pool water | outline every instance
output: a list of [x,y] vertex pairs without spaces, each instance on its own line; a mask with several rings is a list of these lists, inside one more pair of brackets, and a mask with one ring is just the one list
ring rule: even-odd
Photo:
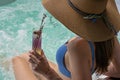
[[12,66],[10,61],[12,57],[18,55],[31,49],[32,41],[32,31],[35,30],[39,29],[39,28],[43,14],[44,12],[47,16],[46,20],[45,18],[45,23],[42,36],[43,34],[42,46],[48,59],[49,59],[55,62],[55,56],[57,48],[62,44],[72,37],[74,34],[68,30],[60,23],[54,18],[45,10],[44,9],[40,2],[40,0],[17,0],[16,2],[3,6],[0,7],[0,80],[14,80],[13,72],[11,66]]
[[[43,31],[42,43],[42,47],[48,59],[53,61],[54,63],[55,61],[55,56],[57,48],[62,44],[72,37],[76,35],[67,29],[59,22],[48,13],[43,7],[40,0],[16,0],[15,2],[2,6],[0,6],[0,80],[15,80],[12,68],[11,62],[11,58],[14,56],[22,54],[24,52],[26,52],[32,48],[31,46],[32,44],[32,31],[35,30],[39,29],[39,28],[43,14],[44,12],[47,16],[47,18],[45,20],[45,25]],[[119,5],[120,0],[116,0]],[[118,4],[118,8],[120,8],[119,6]],[[119,36],[118,37],[119,39]]]

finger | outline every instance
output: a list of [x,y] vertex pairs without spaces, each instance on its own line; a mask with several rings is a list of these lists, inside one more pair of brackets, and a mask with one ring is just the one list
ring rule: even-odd
[[37,56],[41,56],[35,51],[37,50],[33,50],[29,51],[29,53],[37,57]]
[[41,56],[45,58],[46,58],[46,57],[43,50],[41,52]]
[[30,49],[29,53],[33,53],[35,51],[31,50]]
[[32,55],[33,53],[34,55],[34,51],[32,50],[28,52]]
[[29,56],[34,62],[39,63],[41,61],[39,60],[33,55],[29,55]]
[[31,63],[33,71],[34,70],[37,68],[37,63],[36,63],[31,59],[29,59],[30,64]]
[[[36,58],[41,61],[42,58],[43,60],[43,56],[39,55],[35,55]],[[37,54],[37,53],[36,52],[36,54]]]
[[41,50],[41,54],[36,53],[36,56],[40,56],[41,58],[45,56],[43,50]]
[[32,49],[30,52],[29,50],[30,55],[34,55],[34,51]]
[[36,71],[37,68],[37,64],[33,64],[35,65],[32,65],[32,69]]
[[40,54],[35,51],[34,54],[36,57],[41,57],[41,55],[38,55]]
[[29,53],[31,54],[35,54],[36,51],[34,50],[30,50]]
[[30,58],[29,61],[29,62],[33,64],[37,64],[38,63],[34,60]]
[[44,53],[43,50],[41,50],[41,54],[43,57]]
[[39,60],[40,60],[44,57],[41,55],[40,55],[36,52],[34,52],[33,55]]
[[29,59],[29,62],[34,65],[35,64],[39,64],[33,59]]
[[37,62],[37,63],[41,61],[37,59],[34,55],[30,55],[30,58]]
[[43,50],[41,50],[41,54],[40,56],[37,52],[33,51],[35,52],[31,52],[31,55],[35,55],[33,56],[35,57],[39,60],[44,60],[46,57],[44,54]]

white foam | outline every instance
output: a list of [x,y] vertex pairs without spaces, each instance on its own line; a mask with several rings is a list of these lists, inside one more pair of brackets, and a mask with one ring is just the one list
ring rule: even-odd
[[14,17],[16,16],[13,14],[12,14],[15,10],[15,9],[11,7],[7,7],[7,8],[0,9],[0,20],[5,20],[12,19]]
[[12,64],[11,58],[1,58],[0,61],[1,61],[0,66],[0,72],[2,72],[2,74],[1,74],[4,78],[4,80],[15,80],[15,78]]

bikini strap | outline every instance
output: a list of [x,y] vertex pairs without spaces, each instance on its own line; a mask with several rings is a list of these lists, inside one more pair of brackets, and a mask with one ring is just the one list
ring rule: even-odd
[[93,74],[95,70],[94,71],[94,66],[95,54],[94,50],[95,52],[94,47],[94,46],[92,42],[90,41],[88,41],[89,44],[91,49],[92,55],[92,65],[91,70]]

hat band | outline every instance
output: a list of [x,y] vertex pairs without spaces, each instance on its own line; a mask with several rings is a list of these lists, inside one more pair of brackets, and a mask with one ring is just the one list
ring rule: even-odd
[[70,7],[74,10],[79,14],[83,16],[83,20],[84,19],[92,20],[92,22],[96,22],[96,21],[98,18],[102,18],[103,20],[103,21],[109,30],[110,29],[116,36],[117,34],[117,32],[113,25],[109,22],[105,14],[105,9],[102,13],[98,14],[93,14],[87,13],[82,11],[76,7],[74,5],[70,0],[67,0],[68,3]]
[[105,23],[108,28],[116,35],[117,35],[117,32],[113,25],[109,22],[106,15],[104,14],[106,13],[104,13],[102,18],[104,23]]
[[85,16],[82,18],[87,19],[100,18],[101,18],[104,12],[103,10],[103,12],[99,14],[95,14],[87,13],[82,11],[76,7],[74,5],[70,0],[67,0],[69,5],[70,5],[70,7],[78,13],[82,15],[83,16]]

